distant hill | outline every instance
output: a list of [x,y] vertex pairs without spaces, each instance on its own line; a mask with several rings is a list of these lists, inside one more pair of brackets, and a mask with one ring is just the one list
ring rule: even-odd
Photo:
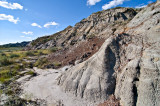
[[25,47],[28,43],[29,45],[30,41],[23,41],[25,42],[17,43],[11,43],[3,45],[0,45],[0,47],[6,47],[4,48],[11,47]]

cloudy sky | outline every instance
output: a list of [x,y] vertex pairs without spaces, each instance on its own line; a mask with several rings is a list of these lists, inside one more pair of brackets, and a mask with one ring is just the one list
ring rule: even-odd
[[48,35],[55,33],[62,30],[69,25],[73,26],[82,19],[87,17],[94,12],[116,7],[116,6],[140,8],[144,7],[149,3],[157,1],[155,0],[0,0],[0,44],[12,43],[24,41],[29,41],[41,36]]

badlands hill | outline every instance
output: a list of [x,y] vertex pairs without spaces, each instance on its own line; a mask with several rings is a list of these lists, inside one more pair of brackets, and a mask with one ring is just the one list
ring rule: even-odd
[[27,45],[26,50],[44,49],[54,47],[58,49],[57,51],[47,57],[52,61],[58,61],[62,63],[61,67],[68,65],[72,65],[72,66],[61,72],[56,79],[56,85],[62,89],[62,92],[68,93],[75,97],[83,99],[87,101],[86,105],[97,104],[114,106],[114,104],[125,106],[160,106],[160,2],[157,2],[150,4],[146,7],[141,9],[125,8],[119,7],[94,13],[87,18],[82,20],[73,27],[69,26],[62,31],[50,36],[45,36],[37,39],[33,41]]

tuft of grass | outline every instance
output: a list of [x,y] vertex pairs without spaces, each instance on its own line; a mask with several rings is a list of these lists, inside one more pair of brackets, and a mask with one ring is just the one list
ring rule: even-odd
[[8,57],[13,58],[21,57],[17,54],[9,54],[11,55]]
[[58,50],[60,49],[56,47],[53,47],[48,50],[52,53],[53,53],[57,51]]
[[29,75],[34,76],[35,76],[38,74],[32,71],[30,71],[26,73]]
[[39,51],[38,54],[38,56],[44,55],[46,54],[41,51]]
[[50,62],[48,60],[47,58],[42,58],[38,59],[35,63],[34,66],[39,68],[43,68],[44,66],[45,65]]
[[91,39],[95,37],[95,34],[90,34],[90,35],[86,37],[89,39]]
[[15,64],[13,68],[14,70],[18,71],[22,71],[24,68],[24,66],[19,64]]
[[0,56],[0,66],[2,67],[3,66],[7,66],[12,64],[13,62],[6,56]]
[[33,51],[29,51],[25,53],[25,56],[35,56],[34,52]]
[[54,65],[56,67],[60,67],[62,64],[59,62],[54,62],[53,66]]
[[5,83],[9,82],[11,79],[12,78],[17,75],[18,75],[18,72],[15,70],[10,70],[12,69],[8,70],[4,70],[0,71],[0,81],[2,84]]

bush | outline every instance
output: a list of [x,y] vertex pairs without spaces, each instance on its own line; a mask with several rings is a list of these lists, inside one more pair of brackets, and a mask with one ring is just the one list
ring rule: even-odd
[[57,51],[59,49],[57,47],[53,47],[52,49],[51,47],[49,51],[52,53]]
[[23,67],[24,68],[33,68],[33,63],[32,62],[28,62],[22,61]]
[[46,54],[41,51],[39,51],[38,54],[38,56],[44,55]]
[[14,66],[14,68],[16,71],[20,71],[24,69],[24,66],[19,64],[18,64]]
[[15,70],[9,69],[11,70],[4,70],[0,71],[0,81],[1,83],[5,83],[9,81],[10,79],[18,74],[19,73]]
[[2,53],[1,56],[6,56],[6,54],[4,53]]
[[25,53],[25,56],[35,56],[34,52],[33,51],[29,51]]
[[13,62],[9,60],[7,56],[1,56],[0,59],[0,66],[6,66],[12,64]]
[[38,59],[35,63],[34,66],[39,68],[43,68],[44,65],[48,63],[49,63],[47,58],[42,58]]
[[86,37],[89,39],[91,39],[95,37],[95,34],[92,34]]
[[60,67],[61,65],[61,63],[59,62],[54,62],[54,66],[56,67]]
[[17,54],[10,54],[10,58],[21,57]]

